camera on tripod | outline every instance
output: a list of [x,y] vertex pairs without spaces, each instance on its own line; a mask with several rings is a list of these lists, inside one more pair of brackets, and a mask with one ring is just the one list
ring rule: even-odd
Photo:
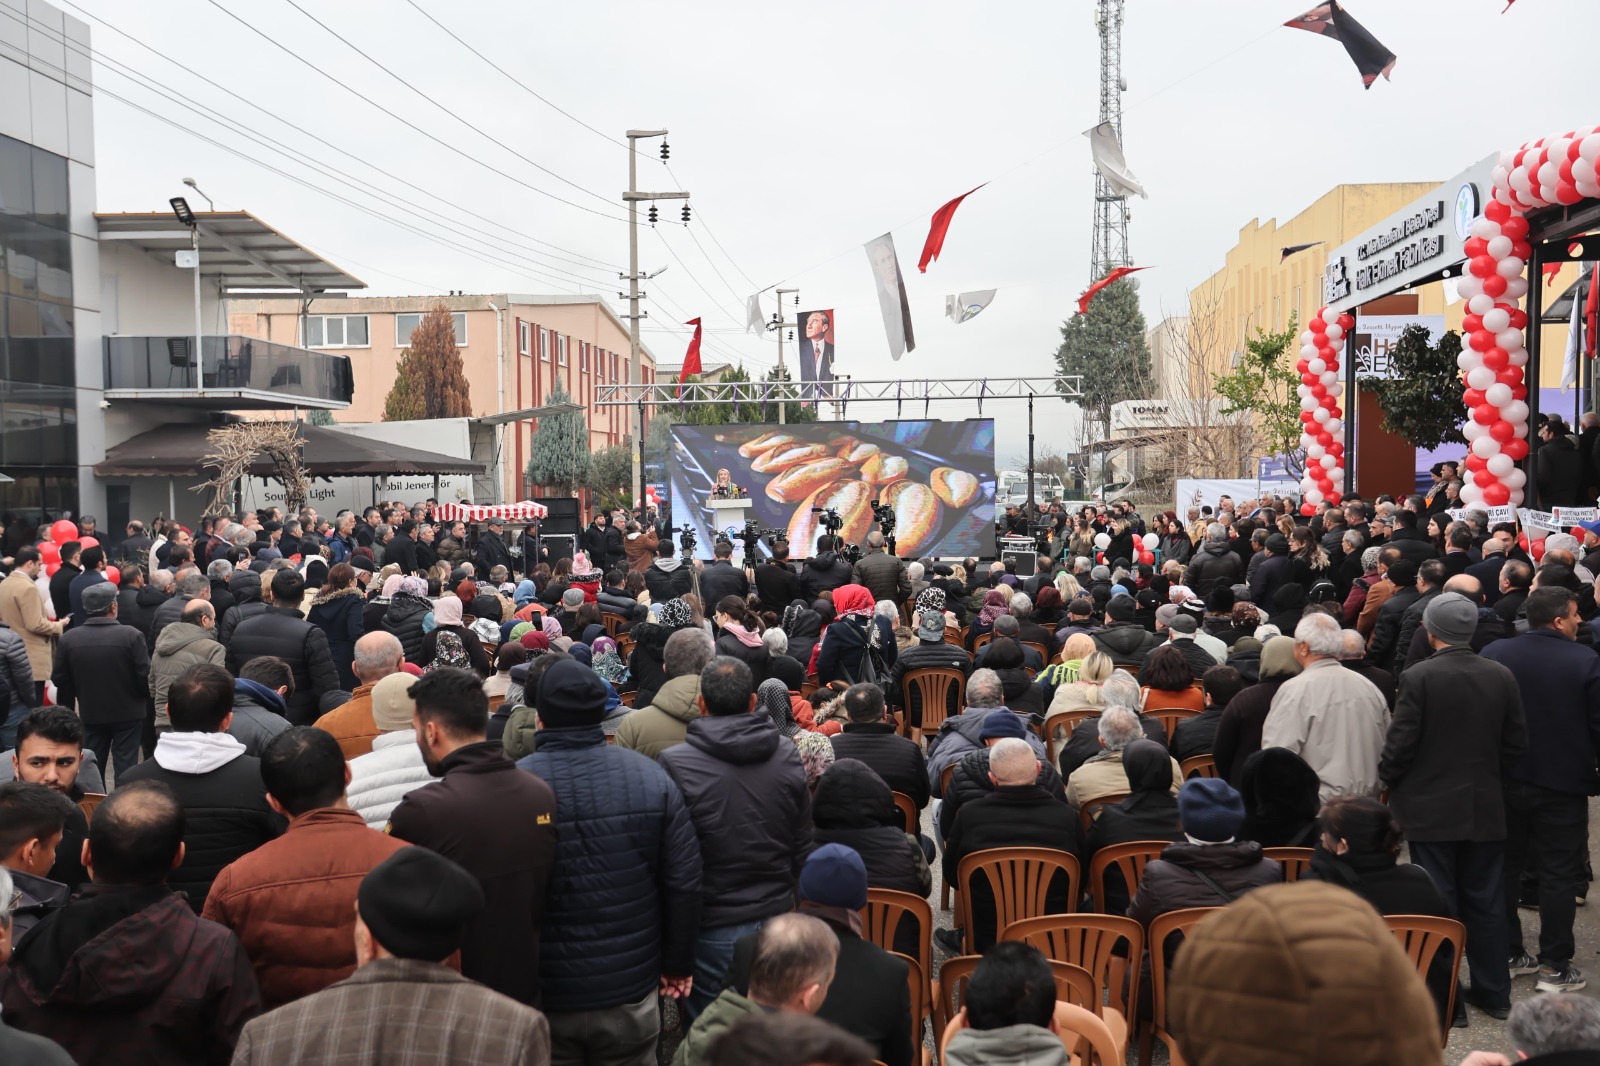
[[838,532],[843,526],[844,520],[836,509],[828,508],[813,507],[812,512],[819,515],[818,524],[831,535],[837,536]]
[[896,554],[896,543],[894,533],[896,521],[896,515],[893,507],[882,503],[879,499],[873,499],[870,504],[874,519],[885,539],[887,552],[891,555]]
[[686,557],[691,556],[697,547],[697,537],[693,525],[686,523],[678,529],[681,552]]
[[[748,519],[742,530],[736,530],[743,541],[745,565],[754,566],[758,558],[757,544],[763,540],[767,543],[769,550],[774,547],[782,535],[778,530],[763,526],[760,522],[754,519]],[[737,527],[730,527],[730,533],[735,532]]]

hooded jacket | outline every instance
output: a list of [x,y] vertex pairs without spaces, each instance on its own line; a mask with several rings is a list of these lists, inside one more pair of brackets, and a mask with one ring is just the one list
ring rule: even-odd
[[989,1030],[979,1030],[968,1027],[958,1030],[945,1048],[943,1061],[949,1066],[1068,1066],[1073,1061],[1060,1037],[1047,1028],[1028,1024],[1018,1024]]
[[664,750],[684,741],[690,723],[700,717],[697,701],[700,684],[698,673],[669,679],[656,691],[650,704],[635,710],[623,717],[615,733],[617,746],[639,752],[656,760]]
[[297,725],[310,725],[318,718],[320,701],[324,695],[340,689],[339,677],[330,654],[326,634],[318,627],[304,620],[295,608],[271,605],[258,614],[239,623],[227,648],[227,668],[236,678],[245,663],[258,656],[271,655],[283,659],[289,666],[294,676],[294,689],[286,701],[289,721]]
[[685,1032],[672,1059],[672,1066],[706,1066],[710,1061],[711,1050],[719,1038],[743,1018],[765,1012],[765,1008],[730,988],[724,988]]
[[[850,758],[835,762],[818,780],[812,810],[816,846],[837,843],[855,850],[865,863],[869,886],[906,892],[925,897],[931,892],[932,880],[924,852],[915,837],[905,833],[903,817],[886,783],[865,764]],[[907,947],[916,944],[913,937]]]
[[[1263,856],[1261,845],[1253,841],[1237,840],[1233,842],[1198,845],[1184,841],[1167,846],[1160,858],[1148,863],[1126,913],[1146,928],[1157,917],[1170,911],[1194,907],[1222,907],[1254,888],[1283,881],[1281,864]],[[1195,872],[1203,873],[1227,894],[1227,899]]]
[[185,894],[192,909],[199,914],[215,877],[231,862],[281,834],[286,822],[267,805],[258,759],[244,754],[244,745],[228,734],[172,731],[159,737],[153,757],[120,775],[119,785],[139,780],[161,781],[174,789],[185,812],[184,860],[169,876],[170,887]]
[[822,627],[822,617],[808,605],[802,602],[799,606],[789,604],[794,610],[792,616],[787,609],[783,617],[783,626],[788,642],[788,654],[803,665],[811,661],[813,651],[820,638]]
[[927,764],[920,745],[910,739],[898,735],[894,725],[888,721],[860,722],[847,721],[839,732],[831,738],[836,760],[858,760],[872,769],[890,789],[910,796],[919,811],[926,806],[930,798]]
[[830,591],[851,583],[852,575],[850,564],[834,552],[826,551],[804,561],[800,576],[802,595],[808,600],[817,600],[823,591]]
[[167,694],[172,682],[188,668],[201,663],[224,666],[225,649],[216,641],[214,631],[199,625],[179,621],[164,628],[155,643],[155,650],[149,664],[149,687],[155,710],[155,724],[158,729],[171,728],[167,710]]
[[[1124,751],[1123,766],[1129,780],[1130,794],[1120,802],[1102,807],[1084,842],[1080,856],[1082,869],[1088,870],[1095,853],[1106,847],[1139,841],[1178,841],[1183,839],[1176,798],[1172,794],[1171,760],[1165,749],[1150,740],[1131,742]],[[1126,913],[1130,894],[1120,870],[1113,865],[1106,872],[1106,913],[1121,915]]]
[[1313,847],[1318,843],[1316,821],[1321,805],[1319,794],[1320,782],[1316,772],[1303,758],[1286,748],[1266,747],[1245,759],[1241,771],[1239,789],[1245,805],[1246,815],[1238,837],[1258,842],[1263,847]]
[[432,604],[429,600],[406,593],[399,593],[393,597],[383,616],[381,628],[397,637],[401,642],[406,660],[418,666],[426,666],[426,661],[421,657],[425,634],[423,626],[424,617],[432,611]]
[[[150,648],[149,638],[156,609],[167,599],[166,595],[148,584],[139,588],[124,588],[119,591],[117,601],[117,620],[122,624],[131,626],[139,631],[147,640],[147,648]],[[219,619],[223,612],[219,611]]]
[[627,562],[627,566],[630,571],[643,573],[648,569],[655,554],[659,539],[654,529],[650,528],[644,531],[626,534],[624,538],[624,546]]
[[179,894],[164,885],[146,887],[90,885],[68,905],[40,922],[18,946],[8,968],[0,968],[0,1000],[6,1017],[19,1028],[55,1040],[79,1063],[116,1063],[120,1066],[227,1064],[244,1023],[261,1011],[260,995],[250,963],[239,941],[224,927],[194,916]]
[[658,557],[643,573],[652,604],[661,604],[675,598],[679,598],[693,591],[694,577],[691,569],[678,556]]
[[[929,782],[934,795],[939,795],[939,780],[946,766],[954,765],[967,755],[986,747],[981,735],[984,722],[989,714],[998,712],[1013,713],[1005,708],[967,708],[960,714],[946,719],[929,746],[927,760]],[[1043,741],[1029,729],[1024,738],[1041,758],[1047,758],[1047,753]]]
[[236,679],[232,720],[226,732],[245,745],[245,754],[258,758],[273,738],[290,727],[287,717],[287,706],[283,696],[274,690],[248,679]]
[[685,743],[662,752],[659,761],[680,789],[695,824],[703,861],[701,928],[707,930],[767,918],[793,908],[795,883],[813,844],[810,794],[797,746],[782,736],[766,715],[742,714],[700,718],[689,724]]
[[1206,539],[1193,554],[1186,575],[1186,583],[1202,596],[1220,585],[1230,586],[1239,582],[1244,570],[1238,554],[1226,542],[1218,543]]
[[351,777],[346,792],[348,805],[361,816],[369,828],[382,831],[394,809],[408,793],[435,780],[424,762],[413,731],[408,728],[378,735],[372,740],[371,750],[349,761]]
[[664,654],[665,644],[675,630],[655,622],[642,622],[633,627],[629,635],[635,639],[635,646],[628,659],[629,675],[637,685],[635,701],[636,706],[643,707],[653,702],[658,691],[667,681],[664,664]]
[[1262,732],[1275,695],[1284,683],[1302,671],[1293,653],[1294,643],[1292,637],[1270,638],[1262,650],[1261,679],[1231,699],[1218,721],[1213,752],[1219,775],[1237,788],[1241,782],[1244,762],[1248,756],[1261,749]]
[[353,671],[354,645],[365,632],[364,621],[365,602],[361,589],[355,586],[333,591],[330,586],[324,586],[314,599],[307,614],[307,620],[321,629],[326,634],[330,653],[340,680],[340,687],[347,691],[352,691],[360,684]]
[[1159,643],[1155,635],[1136,623],[1131,622],[1111,622],[1091,636],[1099,650],[1110,656],[1116,665],[1142,665],[1144,659]]

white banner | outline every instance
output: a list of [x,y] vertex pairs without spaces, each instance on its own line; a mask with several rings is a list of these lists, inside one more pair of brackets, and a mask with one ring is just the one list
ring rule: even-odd
[[1594,507],[1563,507],[1559,506],[1553,509],[1557,527],[1562,530],[1567,530],[1576,525],[1595,521],[1600,510]]
[[[1178,479],[1176,485],[1174,513],[1187,524],[1187,509],[1208,506],[1215,512],[1221,496],[1227,495],[1231,497],[1236,508],[1247,500],[1259,498],[1262,493],[1299,496],[1300,490],[1299,481],[1289,479],[1260,480],[1254,479]],[[1237,517],[1245,517],[1245,513],[1237,512]]]
[[1452,520],[1458,520],[1470,511],[1480,511],[1488,514],[1488,520],[1491,525],[1499,523],[1515,521],[1517,514],[1516,510],[1508,505],[1495,507],[1484,506],[1456,509],[1450,509],[1446,512]]
[[1556,520],[1556,516],[1552,512],[1536,511],[1525,508],[1518,508],[1515,512],[1520,523],[1530,534],[1534,532],[1556,532],[1560,527]]

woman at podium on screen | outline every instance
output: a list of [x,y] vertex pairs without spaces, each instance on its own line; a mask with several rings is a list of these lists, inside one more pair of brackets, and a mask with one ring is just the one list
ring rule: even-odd
[[720,468],[717,473],[711,494],[712,499],[723,499],[736,498],[741,494],[737,486],[732,483],[730,473],[727,468]]

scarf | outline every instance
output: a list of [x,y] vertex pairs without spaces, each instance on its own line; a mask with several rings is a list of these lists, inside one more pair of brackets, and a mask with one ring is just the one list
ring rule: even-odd
[[419,598],[426,599],[428,595],[428,584],[426,580],[420,577],[412,576],[402,577],[399,587],[399,591]]
[[385,579],[380,592],[381,597],[385,599],[391,599],[400,591],[405,580],[404,575],[394,574]]
[[875,604],[869,591],[859,584],[848,584],[835,589],[833,595],[833,602],[837,617],[841,619],[852,616],[870,617],[875,609]]
[[685,628],[691,624],[692,614],[687,603],[680,598],[675,598],[660,605],[658,613],[658,623],[670,629],[675,630]]
[[946,605],[946,596],[943,589],[931,586],[918,593],[915,603],[915,610],[920,615],[943,615]]
[[759,707],[771,720],[781,734],[792,738],[798,736],[801,731],[793,716],[792,706],[786,685],[781,680],[769,679],[759,686],[757,693]]
[[562,626],[559,620],[547,615],[541,620],[541,629],[545,636],[552,642],[564,635]]
[[436,601],[433,606],[434,626],[440,626],[445,625],[458,626],[462,624],[463,613],[461,600],[456,596],[452,595]]
[[733,636],[744,646],[752,648],[757,648],[765,646],[760,636],[751,632],[737,623],[730,622],[723,627],[724,632]]
[[1008,613],[1012,594],[1009,588],[995,587],[985,593],[983,604],[975,624],[991,629],[995,619],[1004,614]]

